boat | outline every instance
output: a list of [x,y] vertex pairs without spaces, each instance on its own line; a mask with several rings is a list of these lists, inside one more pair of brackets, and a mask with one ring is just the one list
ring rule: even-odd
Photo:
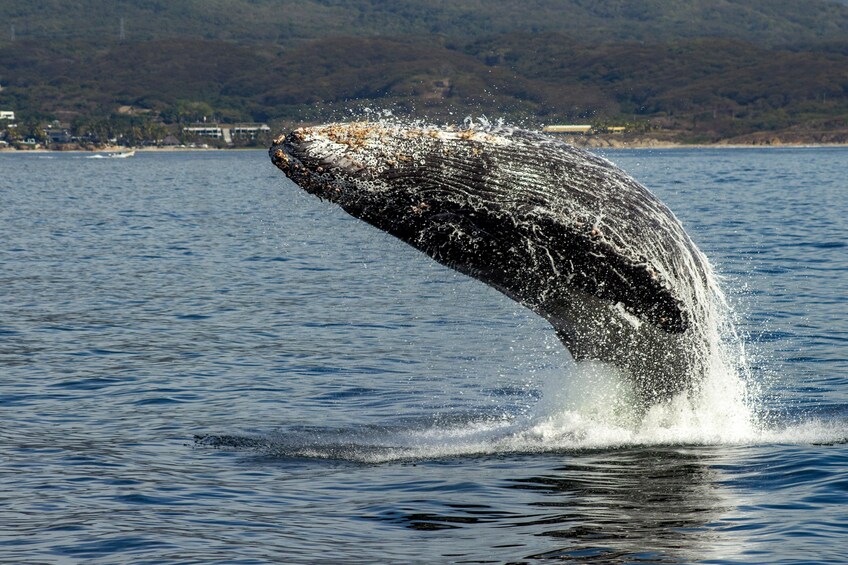
[[107,157],[112,158],[128,158],[134,156],[137,150],[133,149],[128,151],[111,153],[107,154]]

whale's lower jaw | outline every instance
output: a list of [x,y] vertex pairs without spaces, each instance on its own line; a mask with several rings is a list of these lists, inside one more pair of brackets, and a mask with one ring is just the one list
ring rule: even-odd
[[710,267],[669,210],[641,185],[606,161],[543,135],[514,129],[461,129],[359,123],[302,128],[276,140],[269,153],[274,164],[304,190],[339,204],[345,211],[403,240],[442,263],[489,284],[547,319],[576,360],[597,359],[614,365],[631,376],[645,404],[657,402],[693,387],[705,373],[708,354],[707,334]]

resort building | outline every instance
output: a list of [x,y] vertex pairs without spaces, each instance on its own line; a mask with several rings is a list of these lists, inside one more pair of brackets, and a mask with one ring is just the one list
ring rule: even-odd
[[209,124],[204,123],[200,124],[196,124],[182,128],[184,132],[190,134],[198,136],[215,138],[216,139],[220,139],[224,137],[222,128],[217,124]]
[[234,124],[229,128],[233,137],[244,137],[253,138],[262,133],[270,133],[271,130],[269,126],[263,123],[244,123],[240,124]]
[[195,136],[208,137],[218,139],[222,139],[229,144],[233,143],[233,138],[253,139],[263,133],[270,133],[271,129],[267,124],[261,123],[244,123],[232,124],[200,123],[182,128],[184,132]]

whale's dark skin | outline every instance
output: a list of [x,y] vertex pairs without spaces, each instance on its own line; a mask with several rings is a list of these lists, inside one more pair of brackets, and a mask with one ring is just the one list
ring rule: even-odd
[[302,189],[341,206],[345,211],[412,245],[443,264],[481,280],[546,318],[576,360],[595,359],[613,364],[633,378],[638,392],[647,405],[695,388],[708,368],[710,300],[714,292],[709,264],[671,212],[644,187],[607,161],[543,134],[512,128],[441,128],[433,126],[359,122],[300,128],[275,140],[269,152],[274,164]]

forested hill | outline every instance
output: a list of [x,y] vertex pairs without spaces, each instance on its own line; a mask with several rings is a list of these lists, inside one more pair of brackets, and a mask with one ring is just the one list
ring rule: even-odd
[[844,39],[848,30],[848,8],[832,0],[377,0],[77,0],[71,2],[60,0],[1,0],[0,9],[1,33],[21,39],[56,39],[90,41],[121,37],[133,41],[172,38],[284,43],[294,40],[334,36],[409,36],[442,35],[463,42],[486,36],[523,32],[553,32],[571,36],[583,42],[605,42],[631,40],[652,42],[699,37],[724,37],[770,45]]
[[349,110],[366,106],[451,121],[473,112],[534,125],[564,121],[616,124],[670,131],[698,141],[744,137],[759,132],[790,132],[823,141],[848,141],[848,7],[834,0],[473,0],[394,1],[366,0],[134,0],[69,2],[0,0],[0,107],[31,121],[57,118],[82,128],[86,120],[111,119],[119,106],[132,106],[148,119],[177,124],[207,117],[223,121],[269,121],[272,126],[347,117]]

